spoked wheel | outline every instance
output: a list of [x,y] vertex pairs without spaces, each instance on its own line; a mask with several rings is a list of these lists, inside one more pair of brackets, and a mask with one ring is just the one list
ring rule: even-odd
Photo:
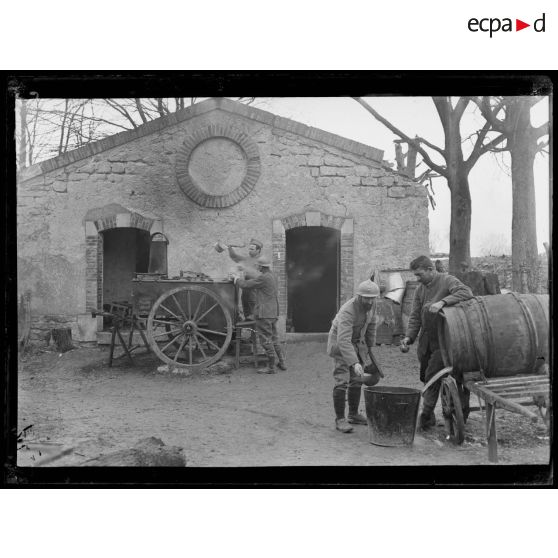
[[441,383],[441,395],[442,409],[448,438],[454,443],[459,445],[463,443],[464,439],[464,420],[461,401],[457,384],[455,380],[452,376],[444,377]]
[[195,285],[178,287],[162,294],[152,306],[147,323],[148,342],[156,355],[164,362],[173,367],[186,368],[192,370],[205,367],[219,360],[227,349],[232,338],[233,328],[231,316],[224,303],[218,295],[205,287]]

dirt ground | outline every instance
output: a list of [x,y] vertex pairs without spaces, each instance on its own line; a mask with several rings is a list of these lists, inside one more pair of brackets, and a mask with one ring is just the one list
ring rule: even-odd
[[[75,466],[95,457],[131,447],[140,439],[152,436],[159,438],[167,445],[181,447],[188,467],[390,465],[471,465],[488,464],[483,415],[478,411],[472,413],[466,426],[466,439],[462,447],[446,442],[441,410],[437,409],[438,427],[426,434],[417,433],[413,447],[388,448],[369,444],[368,426],[356,426],[353,434],[341,434],[334,429],[331,360],[325,354],[325,342],[295,342],[287,345],[288,370],[274,375],[259,375],[249,364],[223,373],[195,373],[188,376],[156,370],[162,363],[152,354],[137,354],[134,365],[121,358],[111,369],[107,366],[108,350],[104,348],[77,348],[64,354],[42,351],[24,356],[19,363],[18,432],[28,429],[18,446],[18,466]],[[549,459],[549,437],[541,420],[536,425],[523,417],[499,409],[497,417],[499,459],[501,464],[547,464]],[[386,374],[382,384],[420,388],[417,359],[413,348],[406,356],[393,346],[378,346],[375,353]]]

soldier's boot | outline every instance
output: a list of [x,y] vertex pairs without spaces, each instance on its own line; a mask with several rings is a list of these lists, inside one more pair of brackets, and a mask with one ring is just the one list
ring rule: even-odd
[[353,431],[353,427],[349,424],[345,418],[345,407],[346,389],[334,388],[333,391],[333,399],[334,409],[336,417],[335,421],[336,429],[341,432],[345,433],[349,433]]
[[426,431],[436,426],[436,419],[433,410],[427,407],[423,407],[421,413],[419,417],[419,429],[425,431]]
[[265,344],[264,347],[268,360],[267,366],[261,369],[258,369],[257,372],[259,374],[276,374],[275,363],[275,351],[273,345],[269,344]]
[[348,423],[352,424],[356,424],[367,425],[367,420],[363,415],[359,413],[359,406],[361,397],[361,393],[362,385],[357,385],[355,386],[349,386],[347,400],[348,398]]
[[277,366],[280,370],[287,370],[284,354],[279,344],[275,344],[274,349],[278,359]]

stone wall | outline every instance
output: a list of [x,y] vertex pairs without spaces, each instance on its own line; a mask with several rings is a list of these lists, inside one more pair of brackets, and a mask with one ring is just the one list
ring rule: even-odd
[[[47,315],[65,316],[75,321],[78,315],[84,321],[94,303],[99,304],[100,289],[97,283],[102,277],[102,236],[98,231],[114,226],[136,226],[151,231],[162,230],[169,239],[169,276],[178,275],[180,270],[201,271],[216,278],[225,277],[234,267],[228,257],[213,250],[214,242],[243,243],[253,236],[263,241],[265,254],[272,256],[272,246],[280,251],[281,235],[272,233],[273,220],[287,221],[310,212],[321,215],[322,224],[350,219],[352,223],[352,287],[370,275],[371,270],[405,267],[413,256],[428,251],[428,203],[424,189],[384,165],[381,151],[236,103],[224,101],[216,104],[200,103],[182,113],[106,139],[26,170],[18,183],[18,286],[20,294],[29,289],[32,293],[32,313],[36,321]],[[177,181],[176,161],[186,139],[198,131],[218,127],[251,139],[259,154],[259,175],[254,187],[241,201],[229,207],[200,207],[184,193]],[[86,328],[90,336],[96,325],[91,322]],[[278,276],[284,275],[279,261]]]

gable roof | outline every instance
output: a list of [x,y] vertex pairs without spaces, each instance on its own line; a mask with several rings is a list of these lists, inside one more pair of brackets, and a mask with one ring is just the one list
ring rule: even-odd
[[293,133],[380,163],[383,163],[383,150],[378,149],[323,130],[306,125],[242,103],[225,98],[211,98],[201,102],[138,126],[137,128],[115,134],[23,169],[18,174],[19,181],[24,181],[59,168],[156,132],[165,128],[191,119],[197,116],[218,110],[242,116],[246,118],[267,124],[274,128]]

